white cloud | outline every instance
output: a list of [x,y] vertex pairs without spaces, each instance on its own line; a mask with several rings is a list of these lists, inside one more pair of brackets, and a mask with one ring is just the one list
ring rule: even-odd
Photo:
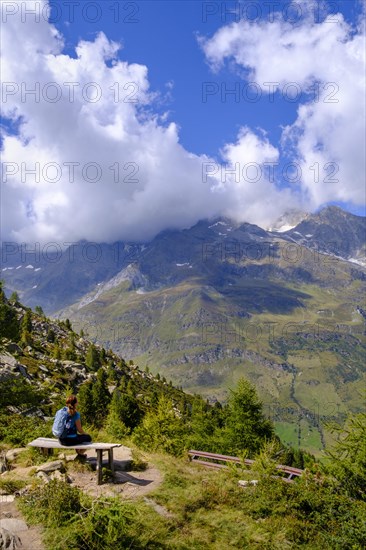
[[[252,173],[247,181],[230,174],[205,155],[198,156],[184,149],[180,144],[177,126],[153,114],[155,95],[149,89],[148,72],[145,66],[119,60],[120,45],[110,41],[102,32],[91,41],[81,40],[76,48],[76,58],[63,53],[63,41],[54,27],[42,18],[37,24],[30,16],[23,24],[18,13],[3,24],[2,43],[2,75],[4,83],[15,83],[15,88],[9,87],[2,113],[7,117],[21,121],[19,135],[4,134],[2,160],[7,170],[17,169],[16,174],[2,174],[2,240],[74,242],[81,239],[94,241],[147,240],[166,228],[182,228],[191,226],[200,219],[221,215],[234,216],[237,220],[269,225],[285,208],[301,203],[297,190],[279,190],[267,175],[263,164],[278,159],[279,152],[264,135],[242,127],[235,143],[227,144],[220,153],[228,168],[239,165],[241,173],[246,164],[256,162],[261,168],[260,178],[254,182]],[[268,79],[273,69],[265,58],[273,45],[260,26],[251,26],[255,36],[240,47],[240,36],[236,38],[238,56],[244,55],[244,47],[251,56],[249,64],[256,75],[260,71]],[[219,59],[232,54],[234,41],[231,32],[240,34],[240,28],[229,27],[220,31],[205,47],[208,56]],[[327,118],[327,113],[317,112],[311,118],[306,105],[299,114],[298,124],[305,141],[295,143],[307,162],[313,140],[310,119]],[[300,39],[293,30],[298,52],[290,77],[299,74],[295,66],[300,60],[304,36]],[[22,86],[30,89],[39,85],[40,99],[37,103],[31,95],[21,96]],[[358,44],[348,41],[349,54],[357,68]],[[281,66],[286,51],[284,47],[276,65],[285,83],[288,75]],[[100,181],[90,182],[97,170],[90,165],[86,175],[84,170],[91,162],[97,164],[101,173]],[[32,169],[38,161],[40,169],[39,181],[31,174],[25,174],[23,169]],[[314,38],[322,43],[322,33],[320,27],[313,30]],[[335,153],[344,154],[342,146],[332,141]],[[274,40],[281,36],[281,27],[273,27]],[[294,140],[294,127],[286,130],[287,139]],[[203,178],[203,172],[209,164],[212,173]],[[344,53],[345,43],[339,43],[337,53]],[[51,102],[60,89],[62,95],[59,101]],[[72,180],[70,163],[77,163]],[[336,44],[329,31],[327,35],[333,48]],[[219,34],[225,37],[217,47]],[[306,126],[306,132],[302,132],[300,122]],[[95,92],[101,96],[93,103]],[[119,183],[115,181],[119,165]],[[260,53],[255,52],[256,45],[262,49]],[[117,87],[120,95],[116,102]],[[353,113],[352,100],[349,109]]]
[[[363,205],[365,198],[365,78],[365,36],[361,23],[357,30],[351,29],[340,13],[316,24],[309,14],[296,26],[286,23],[280,15],[272,23],[268,21],[251,23],[243,20],[220,28],[211,39],[200,40],[207,58],[214,70],[218,70],[225,61],[233,62],[241,74],[246,70],[246,78],[257,83],[264,92],[270,90],[268,83],[275,83],[272,88],[284,94],[284,86],[289,94],[296,89],[289,84],[295,83],[298,91],[309,95],[298,108],[296,121],[284,129],[282,143],[285,154],[291,153],[302,169],[301,191],[313,209],[329,201],[340,201]],[[319,94],[314,91],[317,82]]]

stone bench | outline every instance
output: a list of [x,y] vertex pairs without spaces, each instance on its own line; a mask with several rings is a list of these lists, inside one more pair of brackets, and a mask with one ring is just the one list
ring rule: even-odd
[[44,449],[86,449],[95,450],[97,454],[97,483],[99,486],[102,482],[102,466],[103,452],[108,451],[108,466],[114,476],[114,470],[113,449],[117,447],[121,447],[121,444],[113,443],[78,443],[77,445],[69,446],[65,446],[60,443],[58,439],[40,437],[29,443],[28,446]]

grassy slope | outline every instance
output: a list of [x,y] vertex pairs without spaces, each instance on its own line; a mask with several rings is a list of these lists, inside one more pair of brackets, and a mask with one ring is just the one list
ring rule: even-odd
[[[292,264],[280,247],[276,261],[279,276],[265,279],[244,275],[231,276],[229,285],[215,278],[213,267],[204,278],[196,275],[172,286],[145,293],[131,289],[127,282],[104,293],[96,300],[78,310],[75,306],[63,313],[76,321],[76,327],[86,326],[90,335],[126,357],[134,357],[142,365],[162,374],[190,392],[198,392],[210,398],[225,399],[229,388],[243,375],[255,383],[270,415],[281,425],[291,420],[296,423],[299,443],[312,452],[318,452],[329,436],[323,423],[348,411],[362,408],[361,386],[365,384],[365,370],[363,366],[365,339],[362,319],[355,308],[362,303],[363,282],[350,277],[351,268],[348,263],[303,249],[301,259]],[[309,282],[294,279],[284,280],[283,271],[295,267],[312,273]],[[247,263],[250,268],[267,269],[264,260]],[[293,435],[288,435],[287,442],[293,442]]]

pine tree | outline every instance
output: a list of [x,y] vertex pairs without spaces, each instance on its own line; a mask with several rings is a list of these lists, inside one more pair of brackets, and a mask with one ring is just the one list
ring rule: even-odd
[[25,345],[32,345],[32,338],[31,334],[32,330],[32,321],[31,314],[30,310],[27,310],[21,322],[21,343]]
[[243,378],[239,380],[236,390],[232,390],[225,413],[224,441],[227,448],[227,452],[234,454],[246,449],[251,454],[258,452],[265,441],[273,438],[274,434],[274,429],[272,423],[264,417],[262,403],[259,399],[255,388],[250,382]]
[[147,450],[162,450],[175,455],[179,455],[183,452],[185,445],[185,441],[186,429],[183,421],[174,411],[170,400],[163,396],[159,400],[157,410],[149,409],[142,422],[135,430],[133,437],[136,444]]
[[112,436],[122,440],[130,431],[126,425],[123,420],[123,408],[121,405],[121,394],[118,390],[114,390],[113,394],[106,423],[106,429]]
[[44,312],[41,306],[36,306],[35,308],[35,312],[39,315],[43,317],[44,317]]
[[88,349],[85,360],[85,363],[90,370],[93,371],[97,371],[100,367],[101,365],[98,351],[94,344],[92,343],[91,343]]
[[95,418],[95,409],[92,392],[93,382],[88,381],[80,386],[78,397],[79,409],[83,419],[87,424],[92,424]]
[[2,287],[2,283],[0,280],[0,337],[4,337],[9,338],[13,340],[18,341],[20,336],[19,323],[15,312],[13,308],[8,304],[4,293]]
[[106,417],[108,413],[108,408],[111,398],[107,385],[107,375],[105,370],[101,368],[98,372],[96,381],[92,387],[92,400],[94,409],[95,419],[94,418],[95,424],[99,427],[103,425],[103,421]]
[[19,296],[17,292],[15,291],[13,291],[9,299],[9,302],[15,304],[15,305],[19,303]]

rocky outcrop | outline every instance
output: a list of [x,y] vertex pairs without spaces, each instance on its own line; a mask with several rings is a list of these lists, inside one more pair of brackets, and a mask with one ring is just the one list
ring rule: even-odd
[[31,379],[31,378],[27,371],[26,367],[18,362],[13,356],[8,353],[4,353],[0,355],[0,381],[6,380],[10,378],[19,378],[23,377],[27,379]]
[[[3,527],[0,527],[0,550],[17,550],[17,549],[22,547],[22,544],[20,538],[14,533]],[[0,526],[2,521],[4,520],[0,520]]]

